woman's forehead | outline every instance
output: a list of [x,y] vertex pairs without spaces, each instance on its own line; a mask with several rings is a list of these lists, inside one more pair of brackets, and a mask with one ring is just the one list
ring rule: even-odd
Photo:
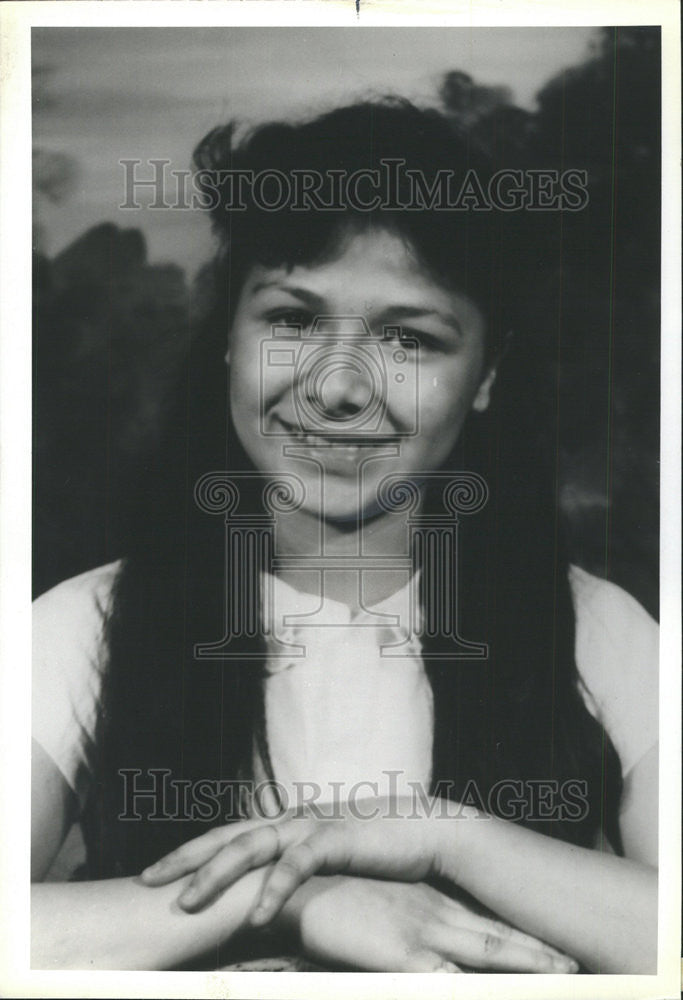
[[286,291],[305,290],[322,298],[348,297],[369,303],[398,298],[408,301],[415,299],[425,304],[446,304],[465,297],[438,280],[428,269],[411,243],[401,235],[386,229],[374,227],[346,232],[324,258],[300,264],[271,266],[257,264],[252,267],[245,280],[244,293],[249,296]]

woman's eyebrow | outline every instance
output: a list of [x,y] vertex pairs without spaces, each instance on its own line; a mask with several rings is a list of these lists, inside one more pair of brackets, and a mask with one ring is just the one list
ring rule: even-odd
[[252,295],[260,294],[259,293],[273,288],[291,295],[299,299],[312,307],[317,308],[322,306],[323,300],[320,296],[305,288],[298,286],[292,286],[277,280],[260,281],[252,288]]
[[408,319],[422,317],[428,318],[435,317],[449,327],[455,329],[458,333],[462,333],[462,327],[460,322],[454,314],[435,309],[430,306],[412,306],[407,304],[388,307],[383,311],[378,318],[384,322],[398,322],[402,319]]

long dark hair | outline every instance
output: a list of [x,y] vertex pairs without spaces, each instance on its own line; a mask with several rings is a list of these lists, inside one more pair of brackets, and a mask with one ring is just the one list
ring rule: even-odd
[[433,185],[444,169],[461,178],[472,169],[483,182],[497,166],[488,154],[436,111],[422,111],[403,101],[381,101],[342,108],[300,125],[278,123],[260,127],[238,141],[234,125],[212,131],[194,154],[205,191],[219,192],[212,214],[220,251],[199,282],[202,308],[169,419],[165,445],[149,465],[106,627],[108,658],[93,756],[94,778],[84,817],[90,878],[134,873],[166,851],[208,827],[198,818],[162,822],[151,799],[127,808],[122,772],[140,790],[168,771],[170,778],[187,782],[249,778],[255,750],[269,763],[263,693],[265,645],[259,633],[250,640],[253,656],[243,661],[196,661],[194,644],[222,637],[225,616],[223,524],[201,512],[193,501],[193,485],[208,470],[251,468],[230,423],[224,354],[231,315],[248,269],[257,262],[268,266],[315,262],[333,253],[342,226],[391,228],[409,243],[438,282],[468,294],[481,308],[487,323],[487,363],[497,363],[498,374],[487,413],[471,413],[446,468],[476,471],[488,484],[489,500],[484,510],[461,524],[457,588],[461,635],[489,644],[487,660],[441,660],[428,657],[444,648],[440,637],[422,636],[435,710],[433,789],[452,798],[474,800],[507,817],[514,797],[528,797],[534,781],[582,782],[587,808],[546,819],[523,812],[512,818],[575,844],[590,845],[601,829],[619,851],[617,815],[622,783],[618,757],[606,733],[584,706],[574,654],[575,618],[558,515],[557,487],[550,458],[556,429],[543,354],[543,331],[521,329],[524,296],[535,267],[533,228],[541,223],[524,213],[346,207],[344,212],[293,210],[290,204],[266,213],[246,194],[246,206],[228,211],[229,183],[217,173],[226,169],[282,172],[375,169],[383,161],[399,159]]

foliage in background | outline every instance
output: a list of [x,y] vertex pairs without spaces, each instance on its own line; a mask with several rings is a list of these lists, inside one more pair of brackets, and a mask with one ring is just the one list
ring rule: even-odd
[[36,594],[69,576],[119,557],[125,544],[125,522],[141,467],[157,443],[166,394],[176,381],[187,343],[189,310],[187,288],[182,270],[174,265],[152,266],[147,263],[144,238],[138,230],[121,230],[106,223],[92,229],[51,261],[36,253],[34,260],[34,362],[33,366],[34,466],[34,585]]
[[535,114],[513,106],[505,89],[480,87],[462,73],[449,73],[442,87],[443,106],[459,120],[467,119],[472,140],[488,145],[499,163],[509,166],[588,170],[589,207],[578,213],[544,213],[539,235],[536,281],[526,297],[526,328],[517,334],[536,339],[539,351],[546,351],[554,364],[548,382],[557,416],[557,473],[559,498],[574,560],[591,571],[615,581],[633,593],[655,616],[658,612],[660,306],[660,34],[658,28],[604,29],[590,60],[557,75],[540,91]]

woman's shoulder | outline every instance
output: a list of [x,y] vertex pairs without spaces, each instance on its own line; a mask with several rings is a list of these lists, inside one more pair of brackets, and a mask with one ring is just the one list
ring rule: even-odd
[[624,774],[658,741],[658,720],[659,634],[658,625],[636,599],[616,584],[597,577],[576,566],[571,566],[569,577],[576,614],[576,660],[587,707],[605,726],[620,756]]
[[623,642],[624,627],[650,638],[657,635],[658,629],[657,623],[634,597],[617,584],[592,574],[577,565],[570,565],[569,578],[576,611],[584,628],[599,626],[608,641]]
[[110,604],[114,583],[121,566],[121,559],[107,564],[91,569],[76,576],[66,579],[40,595],[33,601],[33,615],[47,621],[56,616],[74,619],[86,614],[106,612]]
[[69,784],[81,799],[84,795],[89,750],[95,731],[105,657],[103,639],[115,581],[121,564],[117,561],[91,570],[64,581],[38,597],[33,604],[32,735],[57,765]]
[[85,681],[84,675],[101,666],[104,629],[112,601],[114,584],[122,562],[117,561],[90,570],[60,583],[36,598],[32,610],[34,682],[47,674],[59,676],[60,683],[67,686],[81,686]]

